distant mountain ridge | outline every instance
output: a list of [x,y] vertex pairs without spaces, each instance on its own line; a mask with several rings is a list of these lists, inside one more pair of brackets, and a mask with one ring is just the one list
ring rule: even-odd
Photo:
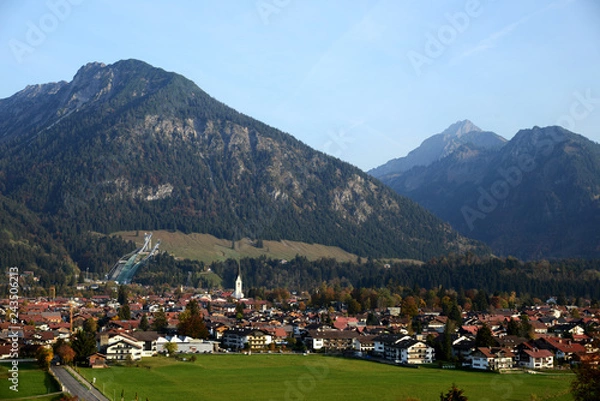
[[463,120],[450,125],[447,129],[440,133],[432,136],[423,141],[421,145],[409,153],[407,156],[394,159],[380,166],[369,171],[368,173],[373,176],[380,179],[393,176],[407,171],[416,166],[427,166],[451,154],[461,146],[469,144],[482,149],[496,149],[501,147],[508,141],[500,136],[492,132],[483,131],[469,120]]
[[582,257],[600,258],[600,156],[600,145],[560,127],[535,128],[520,131],[505,145],[497,149],[482,149],[470,144],[464,144],[447,156],[426,167],[416,167],[404,173],[383,177],[382,181],[399,193],[408,196],[436,214],[462,233],[485,242],[498,254],[514,256],[525,259]]
[[111,65],[91,63],[80,68],[72,81],[31,86],[0,102],[0,192],[6,197],[25,206],[66,249],[76,236],[89,231],[107,234],[115,231],[167,229],[211,234],[219,238],[283,239],[337,246],[361,256],[425,259],[450,252],[488,252],[484,246],[459,235],[445,223],[412,201],[395,193],[357,168],[310,148],[291,136],[236,111],[211,97],[185,77],[156,68],[137,60],[123,60]]

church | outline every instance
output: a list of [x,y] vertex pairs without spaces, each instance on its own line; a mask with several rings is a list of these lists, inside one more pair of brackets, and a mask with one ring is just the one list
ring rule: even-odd
[[241,269],[238,264],[238,274],[235,283],[235,290],[233,294],[232,295],[233,298],[239,300],[245,297],[242,289]]

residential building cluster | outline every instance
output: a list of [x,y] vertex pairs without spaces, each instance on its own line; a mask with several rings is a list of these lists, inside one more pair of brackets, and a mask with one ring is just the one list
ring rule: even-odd
[[[348,316],[342,304],[318,311],[299,306],[302,300],[293,296],[280,305],[269,301],[232,297],[241,294],[241,287],[233,293],[219,291],[200,294],[185,293],[138,296],[129,299],[131,320],[118,320],[119,303],[110,296],[102,295],[76,299],[54,298],[21,299],[19,306],[19,343],[25,355],[40,346],[49,347],[60,339],[67,340],[89,319],[97,320],[99,328],[96,338],[98,352],[89,358],[90,366],[104,367],[113,362],[134,361],[164,353],[171,349],[183,354],[234,352],[258,353],[273,352],[307,352],[332,353],[379,360],[389,363],[410,365],[431,364],[442,358],[437,354],[446,332],[450,334],[451,358],[457,364],[479,370],[528,369],[550,369],[560,365],[578,363],[598,353],[595,327],[600,326],[600,310],[552,305],[532,307],[520,312],[510,310],[476,313],[463,313],[463,323],[450,332],[447,331],[448,318],[436,310],[421,310],[415,319],[404,318],[399,307],[376,310],[354,316]],[[210,336],[207,340],[181,336],[177,331],[180,315],[193,298],[199,303]],[[9,357],[12,325],[2,320],[8,308],[7,301],[0,301],[0,359]],[[531,329],[526,338],[507,334],[507,326],[510,321],[518,322],[526,317]],[[491,330],[493,343],[484,347],[476,345],[477,332],[484,326]],[[163,310],[168,324],[160,334],[151,328],[158,312]],[[139,328],[144,315],[150,327],[144,331]],[[413,331],[417,320],[420,332]]]

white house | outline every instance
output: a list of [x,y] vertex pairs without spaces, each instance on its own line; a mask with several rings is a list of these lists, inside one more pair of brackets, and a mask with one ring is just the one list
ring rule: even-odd
[[422,364],[433,363],[435,354],[434,349],[423,342],[410,338],[401,341],[391,346],[388,355],[389,355],[388,359],[394,360],[396,363],[409,364]]
[[548,350],[533,348],[535,349],[524,349],[520,352],[519,357],[519,366],[525,367],[531,369],[549,369],[553,368],[554,362],[554,356],[552,352]]
[[402,336],[394,335],[381,335],[373,338],[373,353],[383,357],[388,360],[395,361],[396,363],[409,364],[416,364],[433,363],[435,356],[435,352],[433,348],[429,346],[424,342],[413,338],[407,335]]
[[498,348],[478,347],[476,351],[471,356],[471,366],[473,369],[488,370],[492,370],[496,371],[502,369],[508,369],[513,367],[514,361],[514,354],[510,350]]
[[142,359],[143,343],[132,337],[122,334],[114,336],[108,340],[105,354],[107,360],[126,361],[130,356],[132,361],[140,360]]
[[200,339],[196,339],[188,336],[167,336],[158,338],[156,342],[156,348],[158,353],[162,353],[166,352],[165,347],[166,343],[173,343],[177,344],[177,353],[212,353],[214,349],[214,343]]
[[320,329],[318,330],[309,330],[305,340],[307,347],[316,351],[323,349],[332,352],[341,352],[355,349],[354,340],[359,337],[359,332],[348,330],[324,329]]
[[374,339],[378,336],[372,335],[362,335],[353,339],[353,347],[359,356],[365,354],[372,352],[374,349]]
[[224,332],[222,339],[222,347],[230,349],[239,350],[243,349],[247,343],[252,351],[257,351],[264,350],[272,341],[272,336],[263,330],[253,329],[231,329]]
[[437,316],[427,323],[426,326],[427,330],[432,331],[434,331],[440,333],[440,334],[444,332],[447,322],[448,318],[445,316]]
[[385,357],[386,350],[386,346],[388,347],[405,339],[410,339],[410,336],[403,336],[384,334],[378,336],[373,339],[373,353],[376,355]]
[[466,336],[460,336],[452,342],[452,356],[458,358],[469,359],[472,353],[476,350],[474,338]]
[[151,357],[157,355],[157,341],[159,337],[156,331],[137,331],[133,333],[132,332],[131,337],[135,338],[143,346],[142,353],[142,357]]

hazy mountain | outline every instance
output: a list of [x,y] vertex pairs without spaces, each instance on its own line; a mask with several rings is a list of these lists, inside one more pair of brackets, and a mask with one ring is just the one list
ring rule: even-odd
[[413,150],[406,156],[391,160],[381,166],[369,171],[372,176],[381,179],[385,177],[391,177],[407,171],[416,166],[426,166],[449,155],[464,145],[473,146],[480,149],[496,149],[501,147],[506,143],[506,139],[492,132],[483,131],[468,120],[463,120],[453,124],[441,133],[432,136],[427,139],[417,148]]
[[464,234],[486,242],[496,253],[529,259],[561,257],[600,257],[600,156],[600,145],[559,127],[534,128],[520,131],[502,148],[495,150],[482,150],[471,145],[464,145],[448,156],[426,167],[417,167],[403,174],[383,181],[399,193],[410,197],[438,215]]
[[0,102],[0,192],[40,218],[46,228],[66,245],[77,233],[164,229],[209,233],[221,238],[289,239],[334,245],[363,256],[408,257],[422,259],[452,251],[481,250],[480,245],[460,236],[445,223],[412,201],[399,195],[353,166],[314,150],[289,135],[242,114],[215,100],[183,76],[165,71],[136,60],[126,60],[110,65],[91,63],[81,68],[72,81],[32,86]]

